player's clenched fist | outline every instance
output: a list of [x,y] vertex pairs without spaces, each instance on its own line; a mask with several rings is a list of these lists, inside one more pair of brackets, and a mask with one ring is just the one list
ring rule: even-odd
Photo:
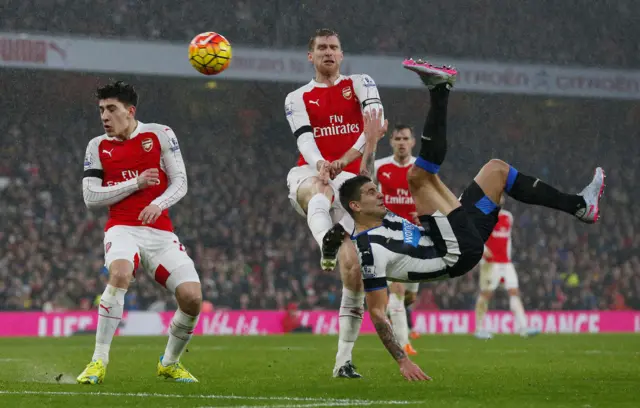
[[401,375],[402,374],[408,381],[431,381],[431,377],[427,375],[414,363],[407,358],[399,361]]
[[155,168],[151,169],[147,169],[141,174],[137,177],[137,181],[139,189],[143,189],[153,185],[160,185],[159,170]]

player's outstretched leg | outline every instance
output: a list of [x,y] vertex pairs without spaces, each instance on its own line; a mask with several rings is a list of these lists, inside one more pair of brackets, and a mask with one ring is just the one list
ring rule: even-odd
[[456,80],[457,71],[449,67],[436,67],[427,63],[410,59],[403,62],[404,68],[416,72],[429,89],[431,102],[421,137],[419,156],[408,173],[408,179],[411,194],[414,198],[418,215],[432,215],[438,210],[445,216],[460,206],[457,199],[439,178],[438,173],[447,153],[447,109],[449,92]]
[[599,219],[600,213],[599,203],[605,189],[605,174],[603,169],[597,166],[591,181],[579,194],[571,194],[562,192],[537,178],[520,172],[508,164],[498,159],[493,159],[484,165],[474,180],[480,187],[486,196],[485,203],[492,208],[499,208],[495,203],[500,202],[501,195],[505,193],[516,200],[528,204],[541,206],[561,211],[574,216],[581,221],[588,224],[593,224]]
[[338,349],[333,373],[333,377],[350,378],[361,378],[352,362],[352,352],[360,330],[364,312],[364,300],[365,296],[357,254],[353,243],[342,234],[343,241],[338,254],[338,264],[343,285],[339,316],[339,336]]
[[[181,364],[180,359],[186,348],[192,336],[193,331],[197,324],[202,304],[202,295],[200,283],[190,281],[179,284],[175,291],[176,299],[179,307],[174,316],[171,322],[169,330],[169,339],[164,353],[160,358],[157,365],[157,375],[178,382],[193,383],[199,381]],[[194,268],[192,264],[182,267],[186,269],[182,273],[179,267],[176,271],[172,271],[172,274],[187,276],[197,276],[196,272],[192,270]]]
[[308,226],[314,238],[320,247],[321,251],[321,266],[323,270],[330,271],[335,269],[337,262],[337,256],[345,232],[343,227],[338,224],[334,225],[331,214],[331,207],[334,196],[333,188],[330,185],[324,184],[318,177],[314,176],[308,178],[301,183],[297,190],[295,199],[306,215]]
[[125,299],[125,295],[133,274],[134,266],[129,260],[123,259],[119,259],[111,262],[109,266],[109,281],[100,299],[98,311],[98,323],[96,333],[96,342],[93,356],[91,361],[77,378],[77,382],[81,384],[89,384],[93,385],[102,383],[106,374],[106,368],[108,364],[110,347],[113,338],[122,318],[123,314]]

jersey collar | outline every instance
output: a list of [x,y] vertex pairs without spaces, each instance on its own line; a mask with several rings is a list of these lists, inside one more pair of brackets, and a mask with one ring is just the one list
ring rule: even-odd
[[[317,87],[322,87],[327,88],[330,86],[326,84],[318,82],[313,78],[310,83],[312,86]],[[341,74],[334,83],[333,86],[337,85],[339,83],[347,77]]]
[[[135,129],[130,136],[131,137],[127,140],[130,140],[136,137],[141,131],[144,124],[140,121],[137,121],[137,125]],[[111,137],[107,136],[107,139],[113,141],[119,141],[123,142],[122,140],[116,137]]]
[[413,156],[410,157],[406,165],[405,163],[404,165],[399,163],[395,158],[395,156],[392,156],[392,163],[393,163],[397,166],[402,168],[411,166],[415,161],[415,157]]

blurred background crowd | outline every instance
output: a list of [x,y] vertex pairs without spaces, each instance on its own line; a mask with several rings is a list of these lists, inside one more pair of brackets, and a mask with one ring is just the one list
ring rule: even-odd
[[[395,2],[387,8],[358,0],[344,4],[329,0],[319,9],[310,2],[277,1],[272,8],[253,0],[240,1],[233,7],[220,7],[215,14],[198,12],[211,4],[197,0],[179,3],[125,0],[85,2],[65,0],[1,0],[0,31],[46,31],[51,33],[187,41],[196,33],[214,28],[237,43],[284,48],[305,46],[310,27],[331,26],[339,30],[346,51],[408,55],[418,52],[455,57],[635,68],[638,64],[637,33],[640,29],[632,0],[596,1],[589,7],[576,7],[577,2],[515,2],[511,1]],[[221,81],[214,84],[185,79],[117,76],[136,85],[141,97],[138,115],[142,122],[158,122],[171,126],[179,137],[190,180],[190,192],[171,212],[177,232],[199,269],[205,298],[216,308],[251,309],[283,309],[292,302],[304,309],[338,309],[341,289],[338,273],[320,271],[318,249],[307,229],[306,221],[291,208],[287,198],[286,175],[297,156],[295,141],[284,118],[283,100],[296,84]],[[630,101],[549,98],[520,95],[494,95],[453,92],[449,112],[449,153],[441,175],[458,195],[485,161],[495,156],[568,192],[579,192],[590,180],[595,166],[603,166],[609,177],[599,225],[587,226],[566,215],[508,200],[506,206],[515,216],[513,251],[526,309],[640,309],[640,215],[631,205],[639,196],[640,145],[634,139],[640,123],[640,104]],[[0,310],[63,310],[92,308],[105,283],[102,240],[106,211],[88,211],[83,204],[81,186],[82,162],[88,141],[102,132],[92,90],[112,78],[107,76],[0,69],[0,263]],[[472,309],[478,290],[476,269],[460,279],[422,285],[416,309]],[[428,103],[425,90],[380,89],[389,124],[403,122],[421,129]],[[142,270],[127,295],[128,310],[173,310],[173,299]],[[495,299],[498,308],[509,307],[506,295]],[[384,139],[378,157],[391,153]],[[53,8],[65,7],[65,14],[53,13]]]
[[640,59],[640,46],[636,40],[640,32],[640,18],[635,0],[592,0],[587,8],[580,0],[555,1],[551,0],[522,1],[508,0],[452,0],[448,1],[378,0],[373,3],[367,0],[326,0],[319,3],[311,0],[277,0],[269,2],[268,8],[261,0],[241,0],[231,3],[213,3],[205,0],[194,0],[176,3],[159,0],[2,0],[0,10],[0,30],[77,34],[94,36],[179,41],[189,40],[198,33],[213,30],[238,43],[267,47],[287,48],[305,46],[311,31],[317,27],[329,26],[342,34],[346,51],[408,55],[425,54],[464,58],[551,63],[556,65],[579,64],[594,66],[638,66]]

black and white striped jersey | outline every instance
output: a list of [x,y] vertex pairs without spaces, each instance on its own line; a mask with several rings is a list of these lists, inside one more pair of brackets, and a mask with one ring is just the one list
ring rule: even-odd
[[434,214],[432,218],[433,222],[426,223],[427,230],[393,213],[389,212],[384,218],[380,226],[353,235],[352,239],[356,245],[361,267],[365,290],[370,291],[385,288],[388,281],[407,282],[421,282],[446,279],[449,277],[447,268],[453,266],[461,255],[459,245],[448,218],[440,213]]

